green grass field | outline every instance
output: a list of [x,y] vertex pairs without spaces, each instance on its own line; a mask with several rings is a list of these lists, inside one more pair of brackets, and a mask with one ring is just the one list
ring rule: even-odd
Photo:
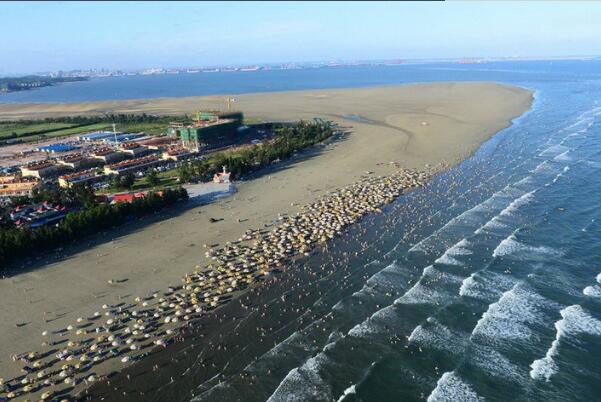
[[[25,143],[47,139],[80,134],[92,131],[107,129],[112,129],[112,124],[108,123],[98,123],[78,126],[77,124],[63,123],[41,123],[37,124],[19,123],[0,123],[0,144],[5,141],[16,138],[22,143]],[[167,124],[159,122],[145,122],[143,123],[129,123],[117,125],[117,130],[127,132],[144,132],[150,135],[155,135],[165,133]]]
[[[111,124],[102,123],[79,126],[75,124],[59,123],[30,124],[26,125],[12,124],[4,124],[0,123],[0,141],[5,141],[14,138],[18,138],[19,142],[24,143],[59,137],[84,133],[86,132],[110,128]],[[16,137],[12,134],[15,133]]]
[[177,179],[178,178],[177,169],[173,169],[163,172],[157,173],[157,177],[159,178],[159,184],[155,186],[150,186],[146,178],[136,179],[133,186],[131,190],[119,189],[114,187],[110,187],[103,189],[98,190],[96,193],[99,194],[110,194],[119,192],[132,191],[144,191],[153,189],[164,188],[175,186],[178,184]]
[[0,123],[0,139],[23,137],[36,134],[70,128],[76,125],[75,124],[63,123],[48,123],[32,124],[10,123]]

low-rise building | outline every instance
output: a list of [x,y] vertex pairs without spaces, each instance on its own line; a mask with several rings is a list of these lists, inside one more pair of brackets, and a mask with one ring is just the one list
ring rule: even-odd
[[57,162],[62,165],[66,166],[72,169],[79,169],[88,167],[98,165],[100,161],[93,158],[89,158],[82,154],[78,153],[79,154],[74,154],[63,157],[58,159]]
[[138,142],[133,141],[131,142],[125,142],[119,145],[119,150],[124,153],[132,157],[138,157],[148,153],[148,148],[138,143]]
[[23,177],[29,177],[44,178],[54,176],[62,170],[60,166],[53,161],[46,160],[46,161],[37,162],[20,167],[21,173]]
[[90,156],[101,161],[105,163],[112,163],[120,161],[127,158],[127,155],[121,152],[117,151],[113,148],[109,147],[104,147],[90,152]]
[[109,165],[104,166],[104,173],[108,175],[115,174],[119,175],[124,174],[131,172],[143,171],[151,167],[157,166],[165,163],[165,160],[161,159],[155,155],[151,155],[143,157],[128,160]]
[[180,161],[188,159],[199,153],[191,151],[181,146],[174,146],[176,147],[171,147],[162,153],[162,158],[168,160]]
[[155,137],[145,140],[136,141],[140,144],[145,146],[151,150],[158,150],[165,149],[176,143],[180,142],[180,140],[176,138],[169,136],[158,136],[160,137]]
[[96,141],[100,141],[104,139],[113,137],[123,134],[122,132],[102,131],[98,131],[94,132],[80,135],[76,138],[80,141],[91,142]]
[[112,204],[125,202],[129,203],[133,202],[136,199],[145,198],[146,194],[145,192],[138,192],[134,193],[129,193],[115,194],[112,199]]
[[14,223],[18,227],[34,228],[40,226],[57,223],[65,217],[69,211],[66,207],[59,204],[54,204],[47,202],[42,203],[22,206],[18,206],[9,213],[10,218]]
[[22,178],[15,175],[11,175],[9,176],[0,176],[0,198],[7,197],[30,196],[33,190],[34,189],[40,186],[40,181],[32,178],[28,179]]
[[65,188],[69,188],[75,185],[80,184],[89,183],[93,183],[104,180],[106,177],[104,174],[98,173],[96,169],[89,169],[82,171],[73,173],[59,176],[59,186]]

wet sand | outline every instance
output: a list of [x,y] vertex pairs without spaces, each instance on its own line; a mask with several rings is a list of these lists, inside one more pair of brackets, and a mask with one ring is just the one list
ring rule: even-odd
[[[89,315],[103,304],[120,302],[180,282],[182,276],[203,261],[203,244],[214,244],[236,239],[248,229],[257,228],[274,221],[279,213],[296,213],[299,204],[308,204],[325,192],[352,183],[367,170],[385,175],[393,171],[392,161],[404,167],[422,169],[425,165],[454,164],[468,156],[492,134],[509,125],[511,120],[526,111],[532,100],[531,93],[525,90],[489,83],[441,83],[376,88],[239,95],[235,106],[249,117],[260,120],[292,120],[319,117],[333,120],[347,128],[347,135],[316,148],[258,178],[240,184],[236,194],[213,204],[184,210],[179,214],[116,237],[115,233],[107,233],[107,241],[74,253],[68,252],[65,258],[0,281],[0,297],[4,306],[0,328],[0,371],[5,379],[18,375],[18,368],[9,357],[15,353],[39,349],[43,330],[63,327],[79,316]],[[110,108],[117,112],[179,113],[222,106],[222,96],[81,104],[35,105],[0,105],[0,119],[79,113],[92,113]],[[365,123],[347,119],[345,115],[358,115],[370,121]],[[117,367],[107,364],[98,370],[108,372]],[[209,224],[209,218],[224,218],[218,222]],[[108,279],[120,279],[124,282],[109,284]]]

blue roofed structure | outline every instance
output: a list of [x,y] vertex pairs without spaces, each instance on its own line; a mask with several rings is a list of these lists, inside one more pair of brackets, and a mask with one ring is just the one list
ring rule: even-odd
[[[109,138],[110,137],[114,137],[115,134],[112,131],[97,131],[95,132],[89,133],[78,136],[78,140],[83,141],[97,141]],[[121,132],[117,132],[116,134],[119,135],[124,134]]]
[[53,153],[65,152],[73,150],[78,148],[77,146],[69,144],[51,144],[53,145],[49,145],[36,148],[36,151],[42,152]]

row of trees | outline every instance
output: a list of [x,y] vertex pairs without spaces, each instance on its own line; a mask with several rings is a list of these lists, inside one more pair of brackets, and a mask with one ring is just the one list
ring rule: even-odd
[[125,222],[129,219],[158,211],[179,201],[189,199],[185,188],[165,189],[160,196],[150,192],[146,198],[135,199],[132,203],[120,203],[112,205],[104,203],[94,205],[76,212],[71,212],[57,225],[48,225],[28,230],[14,228],[0,228],[0,272],[6,270],[7,264],[19,258],[29,257],[36,253],[54,248],[87,235],[111,228]]
[[165,123],[165,125],[179,116],[161,116],[142,113],[140,114],[108,114],[92,116],[80,115],[57,117],[51,117],[35,120],[28,120],[8,121],[3,124],[30,124],[51,123],[59,123],[74,124],[80,126],[92,124],[103,123],[111,124],[114,123],[120,124],[143,123]]
[[178,175],[181,183],[190,181],[193,177],[197,177],[202,181],[209,181],[213,175],[221,170],[223,165],[237,178],[277,161],[289,158],[296,152],[321,142],[331,137],[334,131],[330,123],[323,121],[316,121],[312,122],[300,122],[296,124],[276,127],[276,135],[274,139],[262,145],[255,145],[234,151],[226,151],[217,153],[210,158],[198,160],[181,165],[178,169]]

